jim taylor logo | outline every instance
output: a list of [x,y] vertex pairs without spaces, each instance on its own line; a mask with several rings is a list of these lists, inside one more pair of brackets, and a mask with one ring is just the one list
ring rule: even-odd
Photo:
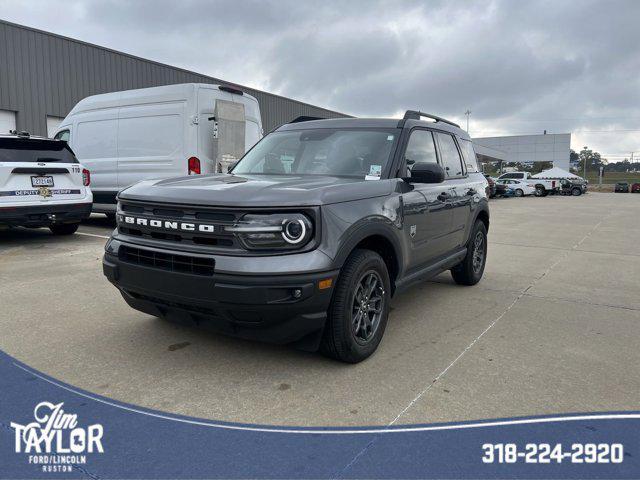
[[119,222],[131,225],[146,226],[156,228],[163,228],[169,230],[177,230],[189,232],[195,232],[214,233],[216,229],[215,225],[207,224],[199,224],[187,222],[163,220],[151,219],[124,215],[120,215]]
[[29,454],[29,464],[42,465],[42,471],[49,472],[71,472],[73,465],[86,464],[86,453],[104,453],[102,439],[104,431],[102,424],[89,425],[85,428],[79,426],[77,414],[66,413],[63,408],[64,403],[55,404],[48,402],[41,402],[34,409],[34,422],[24,425],[12,422],[11,427],[15,429],[15,452]]

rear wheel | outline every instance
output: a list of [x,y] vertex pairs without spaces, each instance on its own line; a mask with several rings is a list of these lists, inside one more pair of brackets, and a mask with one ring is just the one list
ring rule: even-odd
[[335,289],[320,349],[325,355],[344,362],[357,363],[367,358],[377,349],[385,330],[388,318],[390,298],[390,281],[387,267],[380,255],[372,251],[358,249],[353,252],[344,265]]
[[76,232],[79,226],[79,223],[71,223],[69,224],[58,224],[50,225],[49,228],[54,235],[70,235]]
[[454,267],[451,271],[452,276],[455,282],[461,285],[474,285],[479,282],[482,277],[486,263],[487,251],[487,231],[483,222],[479,220],[475,223],[467,248],[467,254],[461,263]]
[[547,195],[547,193],[544,187],[542,186],[536,186],[535,189],[535,193],[534,191],[535,196],[539,197],[543,197]]

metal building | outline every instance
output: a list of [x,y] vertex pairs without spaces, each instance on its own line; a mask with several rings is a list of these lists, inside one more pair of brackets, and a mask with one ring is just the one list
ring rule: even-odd
[[0,20],[0,132],[5,133],[10,129],[25,130],[38,135],[50,134],[78,101],[88,96],[101,93],[179,83],[211,83],[236,87],[257,98],[261,109],[264,132],[301,115],[325,118],[343,117],[347,115],[277,95],[271,94],[178,68],[36,29]]

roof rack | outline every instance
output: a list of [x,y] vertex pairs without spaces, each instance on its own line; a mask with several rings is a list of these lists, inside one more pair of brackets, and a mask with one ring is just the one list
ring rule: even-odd
[[30,137],[30,133],[26,131],[9,130],[9,134],[11,135],[15,135],[19,137],[28,138]]
[[422,117],[430,118],[438,122],[446,123],[459,128],[461,127],[459,125],[451,121],[438,116],[426,113],[419,111],[411,110],[407,110],[404,115],[403,119],[407,120],[408,119],[413,119],[418,120]]
[[311,121],[317,120],[321,120],[325,119],[321,117],[305,116],[299,116],[294,119],[288,122],[289,123],[297,123]]

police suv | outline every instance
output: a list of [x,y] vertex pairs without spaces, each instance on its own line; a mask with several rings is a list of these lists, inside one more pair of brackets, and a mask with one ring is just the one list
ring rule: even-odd
[[93,197],[90,188],[90,172],[79,163],[70,147],[64,141],[32,136],[24,132],[16,134],[0,135],[0,229],[17,226],[32,227],[48,227],[56,235],[72,235],[77,229],[81,220],[87,218],[90,214]]

